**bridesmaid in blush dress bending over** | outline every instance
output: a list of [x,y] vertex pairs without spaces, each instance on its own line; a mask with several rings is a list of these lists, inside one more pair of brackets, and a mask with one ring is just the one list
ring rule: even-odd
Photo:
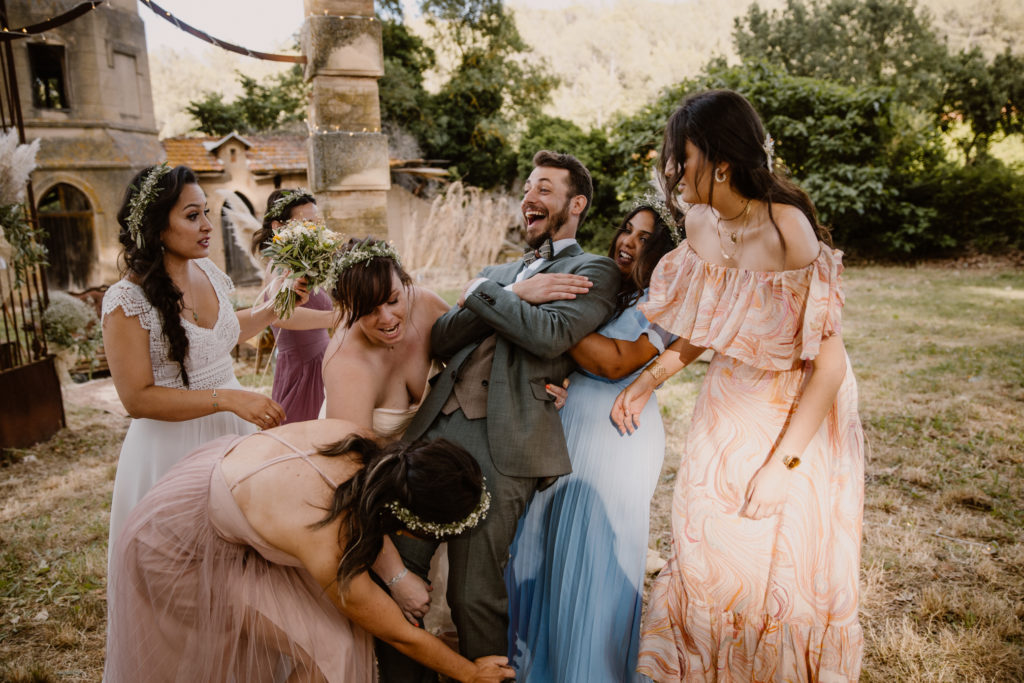
[[434,637],[408,623],[393,602],[368,578],[367,569],[381,548],[382,536],[406,525],[451,536],[477,524],[490,503],[478,465],[462,448],[443,441],[382,445],[360,434],[356,425],[338,420],[319,420],[288,425],[246,437],[223,437],[203,446],[176,464],[134,511],[114,547],[108,579],[108,631],[104,680],[108,682],[275,683],[286,680],[325,683],[372,683],[375,679],[371,634],[384,639],[409,656],[457,681],[497,683],[512,673],[502,655],[467,661]]
[[668,120],[660,162],[670,203],[690,205],[685,215],[686,240],[662,260],[652,277],[649,301],[639,306],[650,321],[680,337],[617,398],[611,416],[626,432],[644,428],[638,416],[655,386],[711,347],[714,353],[696,404],[677,478],[672,510],[673,554],[652,587],[641,645],[639,671],[658,681],[858,681],[864,640],[858,618],[858,580],[862,523],[864,447],[855,381],[842,340],[841,252],[831,249],[808,196],[773,168],[773,142],[750,103],[734,91],[715,90],[689,96]]
[[[287,423],[316,419],[322,402],[324,389],[321,368],[324,353],[329,342],[328,328],[333,326],[335,317],[330,296],[325,291],[310,294],[308,301],[295,309],[289,318],[275,322],[272,326],[277,352],[271,397],[285,409]],[[257,256],[273,237],[274,231],[279,229],[289,220],[314,220],[318,217],[315,198],[306,191],[299,189],[277,189],[269,195],[261,229],[253,235],[252,252]],[[268,271],[264,279],[264,285],[271,275]]]

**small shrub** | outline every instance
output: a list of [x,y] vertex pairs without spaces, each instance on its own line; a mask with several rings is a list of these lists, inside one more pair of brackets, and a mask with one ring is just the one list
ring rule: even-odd
[[79,357],[90,360],[92,366],[96,363],[95,354],[102,341],[100,325],[94,310],[86,303],[64,292],[53,292],[50,297],[50,302],[42,316],[43,330],[46,340],[66,349],[73,350]]

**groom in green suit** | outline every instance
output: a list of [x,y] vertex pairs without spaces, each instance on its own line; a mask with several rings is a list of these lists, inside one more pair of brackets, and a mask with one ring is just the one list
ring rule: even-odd
[[[560,385],[575,366],[566,351],[612,315],[621,274],[611,259],[585,253],[574,239],[592,201],[592,180],[585,166],[572,155],[541,151],[532,159],[535,166],[525,185],[521,207],[530,251],[524,260],[487,267],[467,286],[457,305],[434,324],[431,335],[432,353],[447,362],[405,435],[406,440],[443,437],[460,444],[476,457],[483,470],[492,499],[489,512],[482,524],[448,543],[449,573],[447,594],[463,654],[470,658],[507,653],[508,602],[503,575],[518,520],[535,491],[572,470],[560,419],[546,384]],[[559,274],[530,281],[540,273]]]

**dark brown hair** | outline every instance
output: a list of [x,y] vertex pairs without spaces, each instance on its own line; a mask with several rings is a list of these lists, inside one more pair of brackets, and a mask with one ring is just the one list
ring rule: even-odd
[[[291,212],[297,207],[307,204],[316,204],[315,198],[309,194],[298,192],[294,189],[281,188],[273,191],[268,197],[261,228],[252,236],[251,251],[257,257],[273,236],[272,224],[274,221],[285,222],[291,218]],[[280,214],[275,216],[267,216],[274,204],[287,193],[294,194],[293,198],[286,202]]]
[[[688,96],[667,122],[658,166],[669,208],[678,218],[683,214],[674,190],[682,179],[688,141],[700,150],[706,160],[702,172],[709,172],[722,162],[728,163],[733,186],[743,197],[767,202],[770,221],[778,228],[771,210],[772,202],[796,206],[807,218],[821,240],[830,243],[829,231],[819,223],[815,207],[807,193],[786,177],[779,165],[769,169],[768,158],[764,148],[766,133],[760,118],[748,100],[738,93],[730,90],[709,90]],[[714,186],[712,182],[708,202],[712,201]],[[671,176],[665,175],[668,169],[672,170]]]
[[171,360],[178,364],[183,384],[188,388],[189,380],[185,365],[189,344],[180,316],[183,306],[183,293],[173,282],[164,265],[161,233],[168,228],[170,211],[174,207],[186,185],[199,183],[194,172],[186,166],[178,166],[161,176],[155,186],[156,194],[147,204],[142,215],[141,228],[142,246],[137,244],[128,227],[127,221],[132,202],[145,178],[156,166],[151,166],[140,171],[128,185],[117,218],[121,228],[118,238],[123,248],[122,255],[124,266],[122,276],[130,273],[142,289],[147,300],[161,316],[163,334],[168,341]]
[[364,466],[351,479],[337,487],[326,516],[313,527],[320,528],[342,517],[339,538],[342,542],[343,554],[337,570],[337,581],[342,585],[370,567],[379,553],[385,535],[403,528],[403,524],[388,510],[387,505],[393,501],[412,512],[423,521],[444,524],[466,519],[480,502],[484,484],[482,472],[476,460],[461,446],[443,439],[413,443],[395,442],[382,446],[373,440],[353,434],[337,442],[318,448],[319,454],[330,457],[348,455]]
[[643,211],[649,211],[654,219],[652,234],[643,247],[635,263],[630,277],[623,277],[617,297],[616,315],[622,312],[638,299],[649,284],[652,273],[660,259],[675,247],[669,227],[656,208],[646,204],[640,204],[628,213],[614,234],[607,255],[614,260],[616,243],[620,235],[626,232],[628,223],[638,214]]
[[535,167],[561,168],[569,171],[569,181],[570,199],[577,195],[583,195],[586,200],[586,205],[579,216],[578,227],[583,225],[592,202],[593,190],[593,184],[591,176],[587,168],[574,156],[564,153],[558,153],[547,150],[540,150],[533,156],[533,163]]
[[[389,300],[392,293],[392,274],[397,275],[402,285],[408,289],[413,286],[412,280],[397,260],[381,256],[375,256],[339,271],[336,284],[331,294],[345,320],[346,327],[351,328],[357,320],[373,312],[376,308]],[[339,256],[352,249],[369,247],[382,242],[372,237],[367,237],[362,239],[352,238],[339,250]]]

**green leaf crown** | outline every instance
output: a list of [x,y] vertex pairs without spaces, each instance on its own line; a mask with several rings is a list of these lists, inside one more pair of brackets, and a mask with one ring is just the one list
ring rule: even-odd
[[292,190],[282,190],[282,194],[275,200],[267,210],[264,216],[264,220],[268,219],[275,220],[283,220],[282,217],[286,209],[292,204],[303,198],[307,198],[312,201],[315,201],[314,196],[308,191],[302,188]]
[[146,210],[159,193],[157,185],[161,179],[171,171],[171,167],[167,163],[163,162],[146,173],[139,185],[137,192],[129,201],[129,212],[126,221],[129,232],[139,249],[143,248],[144,242],[142,231],[143,221]]

